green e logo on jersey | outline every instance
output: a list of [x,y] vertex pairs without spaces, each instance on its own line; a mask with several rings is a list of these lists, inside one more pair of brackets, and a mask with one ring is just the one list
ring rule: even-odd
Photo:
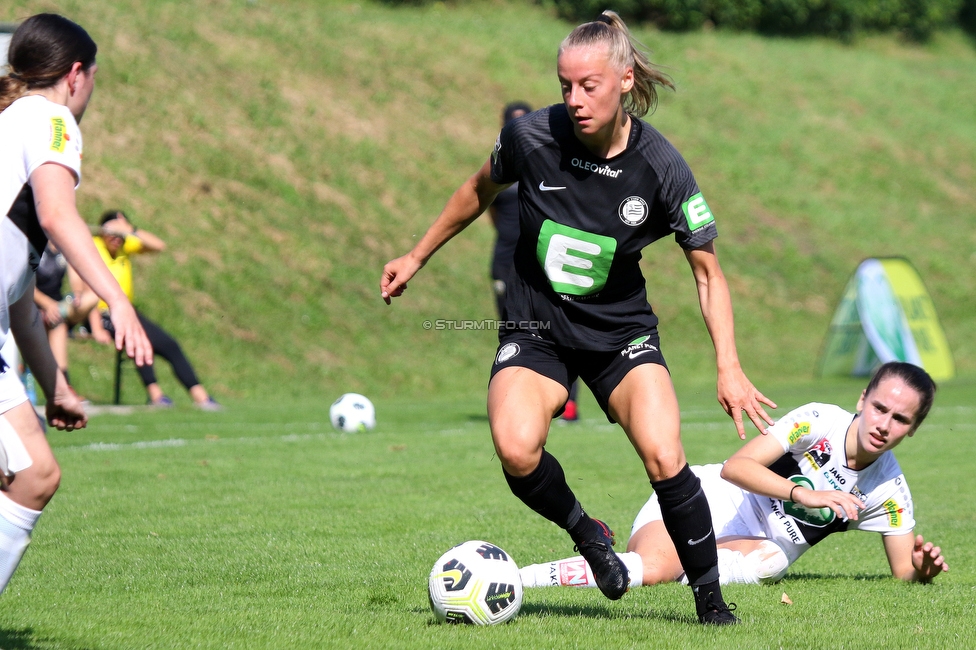
[[551,220],[546,220],[542,225],[537,245],[537,258],[553,288],[557,293],[580,296],[598,293],[605,285],[614,255],[617,243],[614,238],[590,233],[559,224]]
[[695,194],[682,204],[682,210],[686,218],[689,229],[693,231],[715,221],[714,218],[701,192]]

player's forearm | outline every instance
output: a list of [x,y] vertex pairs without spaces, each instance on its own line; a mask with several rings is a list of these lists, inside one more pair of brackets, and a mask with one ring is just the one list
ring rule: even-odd
[[442,212],[413,249],[410,254],[423,265],[445,244],[463,230],[487,209],[497,194],[497,187],[484,177],[484,168],[458,188],[448,201]]
[[25,292],[24,296],[10,306],[10,327],[24,360],[47,397],[51,397],[54,393],[58,371],[58,367],[50,348],[42,318],[33,301],[31,292]]
[[716,357],[716,365],[719,373],[731,370],[739,370],[740,366],[735,342],[734,319],[729,288],[724,276],[721,271],[703,275],[697,281],[700,307],[706,327],[712,341]]
[[806,489],[789,480],[778,475],[766,466],[751,458],[734,456],[725,462],[721,474],[722,478],[749,492],[759,495],[789,502],[795,491]]
[[165,250],[166,246],[165,242],[153,233],[134,227],[130,236],[137,238],[142,244],[144,252],[160,252]]

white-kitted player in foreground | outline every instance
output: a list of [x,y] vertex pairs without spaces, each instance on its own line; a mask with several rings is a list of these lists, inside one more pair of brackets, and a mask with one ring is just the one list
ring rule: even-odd
[[[891,449],[916,432],[932,405],[936,386],[925,371],[909,363],[893,362],[880,367],[860,397],[855,415],[831,404],[811,403],[796,409],[769,428],[768,435],[756,437],[731,456],[727,463],[694,467],[709,502],[718,549],[721,584],[775,582],[783,578],[791,564],[810,548],[832,533],[855,529],[880,533],[893,576],[908,581],[927,582],[949,568],[938,547],[914,534],[915,522],[911,492]],[[656,494],[652,495],[635,519],[627,553],[619,554],[629,569],[631,587],[683,580],[684,573],[664,523]],[[526,566],[521,571],[524,587],[561,586],[596,586],[591,572],[581,556],[554,562]]]
[[[52,354],[42,320],[34,304],[35,271],[49,236],[95,293],[111,304],[118,349],[124,349],[140,365],[151,362],[152,349],[128,299],[101,260],[75,204],[75,189],[81,178],[82,139],[77,123],[84,113],[94,87],[96,45],[81,26],[55,14],[38,14],[24,21],[13,34],[8,53],[9,73],[0,77],[0,335],[0,346],[13,332],[23,357],[45,394],[47,420],[51,425],[68,431],[86,426],[87,420],[82,404],[68,385]],[[0,585],[0,592],[7,585],[25,550],[38,517],[59,486],[60,470],[15,369],[0,362]]]

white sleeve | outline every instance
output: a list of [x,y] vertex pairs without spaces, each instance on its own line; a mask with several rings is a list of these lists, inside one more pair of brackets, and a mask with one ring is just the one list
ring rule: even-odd
[[837,411],[843,411],[838,407],[832,405],[817,403],[811,403],[794,410],[787,414],[768,429],[768,434],[779,440],[784,452],[801,453],[808,450],[821,440],[827,433],[832,415]]
[[77,124],[67,107],[56,106],[54,110],[37,114],[25,125],[24,135],[26,163],[28,177],[40,166],[47,163],[58,163],[71,170],[76,179],[76,188],[81,182],[81,164],[83,147],[81,134]]
[[880,484],[868,493],[865,503],[865,509],[860,513],[857,521],[851,522],[854,529],[880,533],[884,535],[902,535],[912,532],[915,526],[912,497],[903,473]]

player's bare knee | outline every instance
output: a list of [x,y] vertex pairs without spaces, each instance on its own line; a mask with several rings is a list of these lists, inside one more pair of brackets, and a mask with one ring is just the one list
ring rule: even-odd
[[644,461],[645,469],[650,480],[655,481],[662,481],[676,476],[684,466],[686,462],[681,448],[675,449],[663,447],[653,447],[644,457]]
[[20,494],[29,502],[29,507],[40,509],[49,502],[59,488],[61,479],[61,471],[59,466],[52,456],[48,458],[36,460],[30,469],[29,474],[24,474],[13,479],[21,478]]
[[538,466],[541,456],[541,449],[531,450],[515,445],[506,446],[498,445],[496,448],[501,463],[506,472],[513,476],[525,476],[529,474]]
[[774,542],[768,540],[761,543],[760,548],[751,553],[756,559],[756,574],[760,582],[764,584],[772,584],[781,581],[785,576],[789,567],[789,559],[785,552]]

